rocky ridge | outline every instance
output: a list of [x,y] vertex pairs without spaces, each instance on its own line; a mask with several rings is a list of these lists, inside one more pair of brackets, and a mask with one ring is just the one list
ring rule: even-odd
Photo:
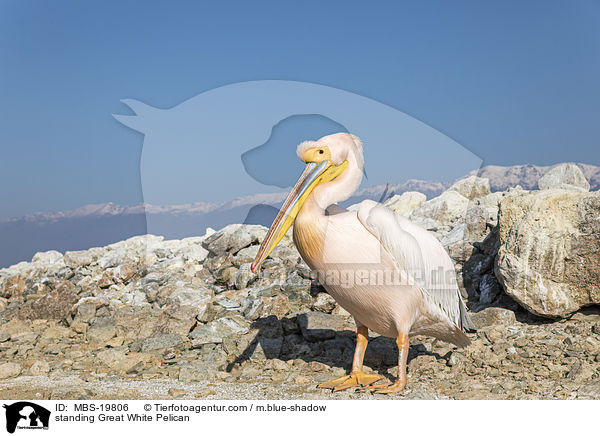
[[[315,281],[287,235],[265,263],[259,275],[250,274],[249,265],[266,233],[265,227],[235,224],[199,237],[173,240],[147,235],[84,251],[37,253],[31,262],[22,262],[0,271],[0,387],[4,398],[365,398],[370,395],[352,392],[331,393],[314,388],[317,383],[348,372],[355,344],[354,321]],[[600,398],[600,313],[590,274],[597,270],[594,256],[578,274],[549,261],[532,262],[550,252],[568,264],[573,259],[550,246],[532,257],[524,255],[546,231],[556,233],[552,220],[565,207],[573,212],[567,233],[570,251],[584,260],[597,241],[598,194],[563,186],[573,179],[568,170],[559,170],[559,177],[541,192],[516,189],[491,193],[488,180],[474,176],[460,181],[428,202],[420,193],[405,193],[387,200],[386,205],[433,232],[454,259],[461,288],[478,331],[469,334],[473,342],[464,350],[431,338],[417,337],[411,341],[408,388],[399,398],[418,399]],[[533,275],[554,277],[562,270],[563,294],[579,303],[560,313],[542,313],[515,291]],[[394,340],[373,335],[366,353],[366,368],[393,379],[397,357]],[[556,208],[549,213],[530,212],[546,195]],[[536,218],[549,220],[547,225],[527,224]],[[529,295],[544,288],[531,285]]]

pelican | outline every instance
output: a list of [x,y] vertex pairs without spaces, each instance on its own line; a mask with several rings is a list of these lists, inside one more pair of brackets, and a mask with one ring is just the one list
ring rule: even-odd
[[[355,318],[357,329],[356,346],[350,374],[316,386],[336,391],[355,387],[367,391],[382,393],[395,393],[403,390],[407,382],[406,366],[409,348],[409,336],[428,335],[463,347],[471,343],[464,331],[473,328],[457,286],[454,265],[443,247],[432,234],[377,202],[365,199],[356,210],[346,210],[335,204],[350,197],[361,183],[364,163],[362,142],[356,135],[338,132],[315,141],[305,141],[298,146],[297,155],[307,166],[288,196],[265,237],[251,266],[252,273],[256,271],[294,223],[293,240],[301,256],[330,295]],[[373,384],[383,376],[363,372],[363,361],[370,330],[387,337],[395,338],[398,349],[398,378],[393,382]]]

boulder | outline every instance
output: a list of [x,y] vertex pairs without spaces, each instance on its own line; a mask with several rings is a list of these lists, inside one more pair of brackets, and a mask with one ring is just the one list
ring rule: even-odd
[[97,261],[100,268],[104,270],[116,267],[122,263],[122,259],[120,255],[115,253],[111,253],[105,256],[104,256]]
[[253,279],[255,275],[251,271],[250,267],[251,263],[246,263],[241,265],[239,269],[236,273],[234,281],[235,288],[239,290],[247,287],[249,282]]
[[50,366],[48,362],[44,360],[36,360],[29,369],[29,374],[33,376],[45,376],[49,373],[50,369]]
[[130,292],[127,292],[121,296],[119,300],[124,303],[128,305],[135,306],[141,306],[149,304],[145,293],[139,290],[134,290]]
[[45,252],[39,252],[34,255],[32,259],[32,262],[41,264],[46,265],[54,265],[58,263],[62,263],[64,267],[63,255],[57,251],[53,250]]
[[75,313],[75,320],[79,322],[83,322],[88,323],[92,321],[95,316],[96,312],[96,306],[93,304],[88,304],[84,302],[76,304]]
[[500,199],[504,196],[502,192],[495,192],[476,199],[474,204],[484,207],[487,212],[488,219],[488,223],[493,226],[497,225],[497,219],[499,204]]
[[46,340],[50,342],[52,341],[70,337],[73,335],[73,331],[69,328],[58,325],[52,325],[44,330],[41,336],[41,340]]
[[186,383],[203,381],[210,380],[215,378],[215,371],[213,366],[209,363],[201,361],[195,361],[197,362],[192,362],[182,365],[178,377],[180,382]]
[[403,216],[408,217],[414,210],[420,206],[426,201],[426,197],[423,193],[412,191],[408,191],[399,195],[395,195],[387,200],[383,204],[391,209],[395,212]]
[[259,245],[253,245],[248,247],[241,249],[237,254],[234,259],[234,263],[236,266],[240,266],[245,263],[251,263],[255,258],[257,254],[259,249]]
[[312,304],[313,309],[319,312],[331,313],[336,306],[336,302],[327,292],[322,292],[317,295],[313,301],[313,306]]
[[17,377],[21,374],[22,369],[22,365],[12,362],[0,364],[0,380]]
[[471,200],[482,197],[490,194],[490,184],[489,179],[478,177],[473,175],[457,181],[447,190],[450,191],[455,191],[459,193],[464,197]]
[[465,216],[469,203],[468,199],[456,191],[446,191],[440,195],[426,202],[412,212],[409,218],[410,220],[419,224],[428,229],[437,222],[439,229],[449,229],[459,219]]
[[97,317],[90,327],[87,332],[87,337],[90,342],[98,344],[104,344],[110,340],[116,334],[117,328],[114,318],[110,317]]
[[189,336],[193,341],[194,346],[198,346],[211,343],[221,343],[225,337],[234,334],[242,334],[247,332],[249,328],[249,323],[240,316],[230,316],[219,318],[205,325],[199,326],[190,333]]
[[[146,307],[125,307],[116,311],[115,316],[115,332],[129,339],[137,340],[144,339],[153,335],[157,332],[162,331],[162,327],[166,321],[164,314],[158,310],[154,310]],[[107,334],[110,330],[110,323],[106,328]]]
[[9,298],[19,296],[26,290],[27,286],[25,278],[21,274],[16,274],[0,282],[0,296]]
[[138,271],[137,265],[133,262],[129,261],[125,261],[124,263],[117,266],[114,271],[114,277],[122,282],[126,282],[132,278]]
[[144,364],[152,360],[151,356],[141,353],[126,353],[125,351],[116,349],[107,349],[98,353],[97,357],[97,361],[114,371],[123,373],[130,372],[137,368],[143,367]]
[[210,289],[202,287],[177,287],[174,292],[169,295],[169,300],[178,304],[199,307],[207,303],[211,300],[213,293]]
[[465,234],[466,230],[466,223],[460,223],[442,237],[441,242],[443,246],[448,247],[453,246],[458,243],[467,239]]
[[556,166],[550,170],[538,180],[538,186],[540,190],[557,189],[564,189],[575,190],[585,192],[589,191],[590,185],[582,171],[577,165],[570,163],[565,163]]
[[251,245],[260,243],[266,234],[267,230],[265,227],[258,225],[252,225],[232,224],[209,236],[202,242],[202,246],[215,256],[220,256],[226,253],[235,254],[242,249]]
[[77,268],[91,264],[94,260],[92,253],[86,250],[80,251],[67,251],[64,256],[64,260],[66,265],[70,268]]
[[506,292],[525,308],[535,314],[548,317],[565,317],[584,306],[600,303],[600,192],[589,193],[550,189],[525,193],[517,191],[504,197],[500,202],[499,223],[499,249],[495,264],[495,274]]
[[57,285],[56,289],[38,298],[31,298],[22,306],[19,312],[20,317],[26,319],[49,319],[62,320],[66,318],[74,305],[78,300],[74,287],[69,281],[63,281]]
[[143,341],[141,348],[144,353],[167,348],[176,347],[184,343],[180,335],[174,334],[166,334],[162,335],[148,338]]
[[166,254],[168,258],[172,255],[180,260],[193,263],[200,263],[208,256],[208,251],[201,246],[206,237],[202,236],[203,237],[189,237],[179,240],[167,240],[158,245],[154,251],[158,255]]
[[482,206],[474,206],[467,210],[465,217],[465,235],[468,241],[474,241],[482,239],[488,232],[487,226],[490,217],[487,209]]

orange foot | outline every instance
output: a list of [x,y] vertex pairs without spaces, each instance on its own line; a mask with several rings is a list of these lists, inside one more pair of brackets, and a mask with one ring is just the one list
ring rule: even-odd
[[400,379],[393,383],[384,383],[371,386],[367,386],[360,390],[363,392],[367,392],[385,394],[390,394],[395,393],[402,392],[406,384],[406,380],[400,380]]
[[361,371],[352,372],[348,375],[329,381],[317,385],[317,388],[332,389],[333,392],[355,387],[365,387],[382,378],[382,376],[374,374],[367,374]]

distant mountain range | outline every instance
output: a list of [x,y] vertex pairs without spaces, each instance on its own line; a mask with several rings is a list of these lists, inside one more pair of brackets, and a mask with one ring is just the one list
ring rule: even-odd
[[[281,205],[288,192],[280,193],[258,194],[238,198],[224,202],[201,202],[169,206],[160,206],[148,204],[142,204],[131,206],[123,206],[113,203],[91,204],[73,210],[56,212],[40,212],[26,215],[22,217],[0,220],[0,225],[9,223],[22,222],[54,222],[67,219],[78,219],[96,216],[111,216],[145,214],[154,215],[202,215],[258,205]],[[429,197],[437,196],[448,187],[449,183],[442,182],[415,180],[409,180],[403,183],[391,185],[379,185],[360,189],[347,202],[351,204],[366,198],[378,198],[384,195],[389,196],[408,191],[417,191],[425,193]]]
[[[492,191],[503,191],[510,187],[519,185],[525,189],[530,190],[537,189],[537,182],[545,173],[558,164],[550,166],[539,166],[528,164],[523,165],[505,166],[487,165],[478,170],[473,171],[468,175],[476,175],[490,179],[490,186]],[[600,166],[579,163],[575,163],[582,171],[590,184],[590,190],[598,190],[600,187]]]
[[[204,234],[207,227],[217,228],[233,223],[262,224],[268,226],[272,221],[278,208],[285,198],[286,192],[247,196],[224,202],[203,202],[171,206],[160,206],[145,204],[130,206],[122,206],[112,203],[88,205],[71,211],[29,214],[23,217],[0,220],[0,268],[25,260],[29,260],[37,251],[56,250],[60,251],[85,249],[96,246],[103,246],[135,235],[149,233],[162,235],[169,239],[175,239]],[[510,186],[520,185],[526,189],[535,189],[539,178],[553,166],[518,165],[509,167],[487,166],[468,175],[475,174],[489,178],[492,191],[506,190]],[[368,199],[381,201],[393,195],[409,191],[420,191],[430,198],[438,195],[450,186],[449,182],[409,180],[404,183],[372,186],[361,189],[352,197],[342,204],[346,206]],[[600,188],[600,167],[583,164],[577,164],[583,171],[591,185],[592,191]]]

